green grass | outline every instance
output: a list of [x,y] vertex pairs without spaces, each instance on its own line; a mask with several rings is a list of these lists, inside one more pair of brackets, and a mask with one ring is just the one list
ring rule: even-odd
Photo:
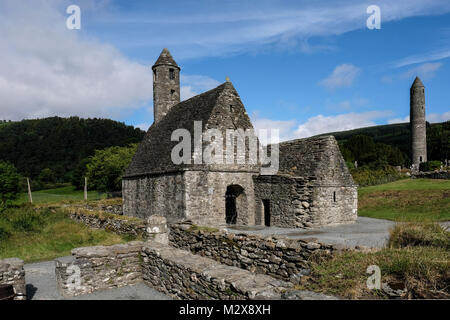
[[449,288],[450,282],[450,251],[439,247],[409,247],[407,248],[386,248],[379,251],[367,253],[352,251],[348,251],[337,253],[330,259],[319,259],[311,264],[311,277],[306,278],[296,288],[302,290],[310,290],[335,295],[349,299],[374,298],[388,298],[379,290],[369,290],[366,283],[369,276],[366,271],[370,265],[376,265],[380,267],[381,273],[381,282],[400,284],[408,289],[408,298],[450,298]]
[[400,289],[407,288],[406,298],[450,298],[450,234],[443,229],[438,223],[409,222],[407,223],[398,223],[390,232],[388,247],[370,252],[352,251],[341,251],[332,256],[314,256],[311,260],[311,277],[304,279],[298,288],[331,294],[353,299],[368,298],[389,298],[382,290],[368,290],[367,285],[368,275],[366,271],[369,266],[376,265],[381,269],[381,283],[386,282],[392,287],[392,283]]
[[[75,190],[75,187],[72,186],[62,187],[63,188],[50,189],[32,192],[33,203],[36,204],[50,203],[54,203],[62,201],[80,201],[84,199],[84,190]],[[107,196],[104,194],[99,194],[95,191],[88,191],[88,200],[96,200],[103,199]],[[14,204],[22,204],[28,202],[28,194],[24,192]]]
[[69,255],[72,248],[97,245],[111,245],[119,243],[123,243],[130,240],[126,237],[122,237],[116,234],[100,230],[91,229],[82,224],[77,223],[71,220],[64,211],[57,209],[44,208],[37,210],[30,206],[25,206],[21,207],[8,209],[0,214],[0,259],[12,257],[17,257],[22,259],[26,262],[49,260],[59,257]]
[[358,215],[362,216],[399,221],[445,221],[450,220],[450,180],[420,179],[404,179],[386,184],[359,188],[358,193]]

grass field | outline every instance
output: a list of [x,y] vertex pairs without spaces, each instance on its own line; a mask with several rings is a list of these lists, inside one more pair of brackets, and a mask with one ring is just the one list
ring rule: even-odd
[[392,220],[397,221],[445,221],[450,220],[450,180],[418,179],[403,179],[390,183],[381,185],[359,188],[358,193],[358,215],[362,216]]
[[24,206],[19,208],[10,208],[0,214],[0,259],[12,257],[17,257],[22,259],[26,262],[49,260],[59,257],[69,255],[72,248],[97,245],[109,245],[121,243],[131,240],[113,233],[89,228],[82,224],[72,221],[67,215],[67,213],[59,209],[55,209],[47,208],[37,209],[30,206]]
[[[32,192],[33,203],[38,204],[59,202],[65,200],[71,200],[78,201],[84,199],[84,194],[83,190],[75,190],[76,187],[70,186],[60,188],[44,190]],[[107,195],[99,193],[95,191],[88,191],[88,200],[95,200],[104,199]],[[28,202],[28,193],[24,193],[20,195],[20,198],[14,204],[22,204]]]

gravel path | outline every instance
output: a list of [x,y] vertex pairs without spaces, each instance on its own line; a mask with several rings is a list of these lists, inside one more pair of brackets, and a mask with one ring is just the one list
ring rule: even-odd
[[[65,299],[57,290],[56,286],[55,269],[55,261],[47,261],[45,262],[26,264],[24,267],[26,274],[27,293],[28,299],[37,300],[61,300]],[[113,289],[98,291],[91,294],[83,295],[71,298],[74,300],[158,300],[166,300],[171,298],[149,287],[142,283],[136,285]]]
[[266,227],[245,227],[227,228],[228,231],[236,233],[243,233],[267,236],[273,235],[283,236],[294,239],[316,239],[320,242],[341,245],[348,248],[353,248],[356,246],[363,246],[371,248],[381,248],[386,245],[389,235],[389,230],[396,224],[388,220],[377,219],[362,217],[358,217],[357,221],[352,224],[339,225],[307,230],[292,228]]

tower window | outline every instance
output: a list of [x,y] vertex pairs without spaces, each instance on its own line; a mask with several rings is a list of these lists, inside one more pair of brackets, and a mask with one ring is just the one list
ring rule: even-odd
[[175,79],[175,75],[174,70],[175,69],[171,68],[169,70],[169,79],[171,80]]
[[156,81],[156,70],[153,70],[153,81]]
[[336,202],[336,191],[334,191],[333,194],[333,201]]
[[230,112],[233,112],[234,110],[233,105],[230,105]]
[[171,93],[172,96],[175,92],[175,90],[171,89],[170,93]]

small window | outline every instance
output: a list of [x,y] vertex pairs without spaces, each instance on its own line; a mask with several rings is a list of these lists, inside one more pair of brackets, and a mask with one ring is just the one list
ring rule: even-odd
[[262,200],[264,211],[264,225],[269,227],[271,223],[270,205],[270,200],[268,199],[264,199]]
[[176,91],[172,89],[170,92],[172,96],[173,96],[175,92]]
[[171,68],[169,70],[169,79],[171,80],[175,79],[175,75],[174,70],[175,69]]
[[422,156],[420,156],[419,159],[420,162],[424,161],[423,160]]
[[336,199],[336,191],[334,191],[333,194],[333,202],[334,202],[338,201]]
[[233,105],[230,105],[230,112],[233,112],[234,110],[234,109]]
[[156,70],[153,70],[153,81],[156,81]]

